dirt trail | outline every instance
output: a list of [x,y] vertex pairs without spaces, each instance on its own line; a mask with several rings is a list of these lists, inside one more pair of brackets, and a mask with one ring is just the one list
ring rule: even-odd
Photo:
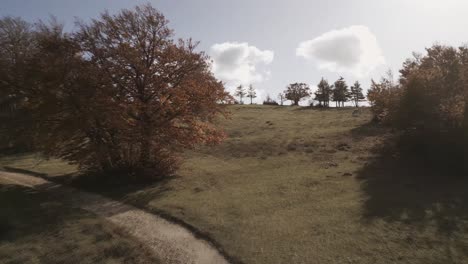
[[129,233],[144,243],[165,263],[183,264],[187,263],[220,264],[229,263],[212,245],[205,241],[197,238],[188,230],[180,226],[170,222],[162,218],[129,205],[94,194],[89,193],[54,183],[40,178],[17,173],[12,173],[0,171],[0,178],[4,182],[31,187],[37,189],[61,194],[64,199],[70,199],[72,206],[78,207],[89,211],[101,216],[126,230]]

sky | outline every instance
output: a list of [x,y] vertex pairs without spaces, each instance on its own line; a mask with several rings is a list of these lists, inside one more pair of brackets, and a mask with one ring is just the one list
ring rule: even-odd
[[350,86],[358,80],[366,90],[369,86],[371,78],[378,79],[389,69],[397,73],[404,60],[412,56],[412,52],[424,53],[424,49],[436,43],[457,46],[468,43],[468,0],[388,0],[384,1],[368,0],[330,0],[326,1],[304,0],[235,0],[98,0],[0,0],[0,16],[18,16],[30,22],[53,15],[66,25],[66,30],[73,30],[76,17],[85,21],[98,17],[103,10],[115,13],[124,8],[131,8],[136,5],[150,3],[167,17],[177,38],[191,38],[200,42],[199,50],[207,53],[212,59],[212,70],[215,76],[224,82],[228,90],[233,91],[236,86],[253,84],[259,96],[253,101],[260,102],[268,95],[275,99],[290,83],[301,82],[307,83],[314,91],[322,76],[332,83],[342,75]]

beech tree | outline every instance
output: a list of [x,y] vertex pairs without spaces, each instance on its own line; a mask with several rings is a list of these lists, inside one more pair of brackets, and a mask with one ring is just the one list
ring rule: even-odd
[[235,95],[236,96],[240,97],[239,98],[239,103],[242,104],[243,104],[243,98],[247,93],[245,91],[244,87],[241,85],[240,85],[236,88]]
[[353,103],[354,103],[355,107],[359,107],[359,102],[365,100],[365,97],[362,91],[363,90],[359,82],[357,80],[350,88],[350,98]]
[[304,83],[295,83],[288,85],[286,90],[284,91],[285,99],[290,100],[294,103],[292,104],[297,106],[301,100],[310,96],[310,89],[308,85]]
[[250,98],[250,104],[254,104],[253,103],[252,99],[258,97],[256,96],[256,92],[252,85],[250,83],[249,88],[247,92],[247,97]]

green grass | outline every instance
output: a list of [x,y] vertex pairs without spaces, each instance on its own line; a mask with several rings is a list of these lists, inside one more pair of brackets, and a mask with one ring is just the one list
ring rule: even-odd
[[0,182],[0,263],[7,263],[150,263],[161,263],[150,254],[146,247],[137,242],[111,223],[88,212],[71,207],[58,197],[51,197],[49,193],[44,193],[28,187]]
[[[353,109],[314,110],[305,108],[257,106],[231,106],[232,118],[220,122],[230,136],[222,145],[200,148],[184,153],[184,162],[177,176],[165,182],[141,188],[110,189],[109,194],[151,210],[164,211],[207,233],[231,255],[247,263],[468,263],[468,200],[466,179],[448,177],[451,171],[437,171],[415,157],[402,155],[387,141],[395,136],[382,128],[369,125],[371,114],[364,108],[361,115],[353,117]],[[0,164],[34,169],[34,156],[12,157],[10,161],[2,160]],[[40,172],[69,173],[74,170],[57,161],[48,168],[47,162],[35,168]]]

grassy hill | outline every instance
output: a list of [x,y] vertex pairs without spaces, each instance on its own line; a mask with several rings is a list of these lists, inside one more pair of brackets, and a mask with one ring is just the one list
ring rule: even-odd
[[[230,136],[222,145],[203,147],[184,153],[184,162],[176,177],[151,186],[114,188],[108,194],[150,210],[166,212],[206,233],[221,245],[228,254],[246,263],[468,263],[468,219],[466,181],[460,178],[440,180],[449,171],[436,171],[416,157],[409,157],[397,151],[386,141],[395,136],[384,129],[369,124],[371,116],[367,109],[362,109],[360,115],[353,116],[354,109],[338,109],[322,110],[294,107],[246,106],[230,106],[231,118],[219,122]],[[3,157],[1,164],[50,174],[55,176],[73,172],[74,168],[59,161],[45,161],[38,164],[37,156]]]

